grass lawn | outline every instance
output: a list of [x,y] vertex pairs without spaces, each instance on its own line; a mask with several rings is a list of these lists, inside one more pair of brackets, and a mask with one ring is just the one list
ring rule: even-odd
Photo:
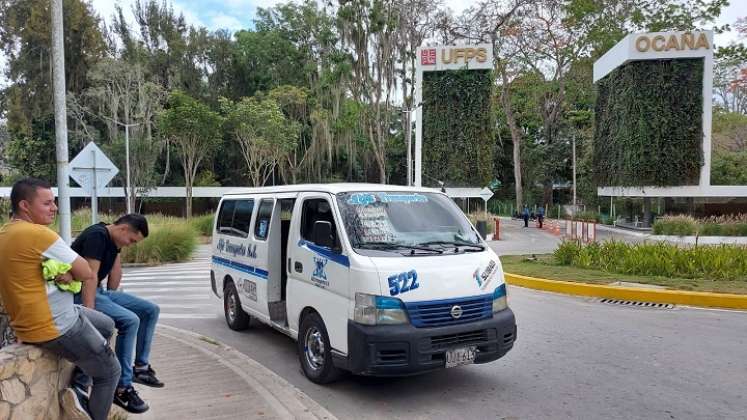
[[721,280],[651,277],[611,273],[598,270],[584,269],[571,266],[562,266],[557,264],[551,254],[536,255],[537,261],[529,260],[527,256],[504,256],[500,258],[505,272],[515,274],[548,279],[588,283],[593,284],[607,284],[618,281],[639,283],[664,286],[671,289],[712,292],[747,294],[747,279],[737,280]]

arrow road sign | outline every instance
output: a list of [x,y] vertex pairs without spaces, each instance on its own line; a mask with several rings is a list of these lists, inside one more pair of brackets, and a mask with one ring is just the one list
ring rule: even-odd
[[115,177],[119,170],[94,142],[90,142],[70,163],[70,176],[88,193],[93,195],[94,190],[102,190]]
[[487,202],[494,194],[489,188],[484,188],[480,191],[479,195],[481,198]]

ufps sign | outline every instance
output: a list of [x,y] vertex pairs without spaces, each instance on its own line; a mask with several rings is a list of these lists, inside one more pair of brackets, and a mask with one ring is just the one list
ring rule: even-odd
[[493,61],[492,46],[488,44],[480,45],[445,46],[423,47],[418,48],[417,55],[417,67],[420,72],[429,71],[451,70],[470,69],[492,69]]

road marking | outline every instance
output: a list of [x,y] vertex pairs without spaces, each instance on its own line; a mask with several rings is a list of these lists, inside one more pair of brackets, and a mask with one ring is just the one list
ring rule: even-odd
[[123,282],[122,285],[127,287],[131,287],[136,290],[142,290],[149,287],[161,287],[172,286],[173,288],[172,291],[180,291],[181,287],[173,287],[173,286],[198,287],[196,286],[210,286],[204,281],[197,281],[193,282]]
[[211,319],[216,318],[221,315],[217,313],[208,314],[210,313],[202,313],[184,314],[180,314],[162,313],[159,315],[159,319]]
[[172,292],[189,291],[193,292],[202,291],[211,291],[210,287],[206,285],[205,287],[185,287],[176,289],[172,287],[173,288],[151,288],[148,286],[144,287],[142,286],[138,286],[130,288],[131,287],[126,287],[125,291],[129,293],[129,290],[141,291],[164,292]]

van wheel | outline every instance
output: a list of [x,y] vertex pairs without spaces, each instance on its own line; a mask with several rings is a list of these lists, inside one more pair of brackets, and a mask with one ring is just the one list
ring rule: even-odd
[[306,377],[313,382],[319,384],[325,384],[333,382],[339,378],[342,372],[333,365],[331,347],[326,328],[320,316],[316,313],[312,312],[303,318],[300,328],[300,333],[298,339],[298,351],[301,366]]
[[233,282],[229,282],[224,289],[224,312],[226,321],[228,325],[232,330],[239,331],[249,328],[250,316],[242,309],[236,288]]

